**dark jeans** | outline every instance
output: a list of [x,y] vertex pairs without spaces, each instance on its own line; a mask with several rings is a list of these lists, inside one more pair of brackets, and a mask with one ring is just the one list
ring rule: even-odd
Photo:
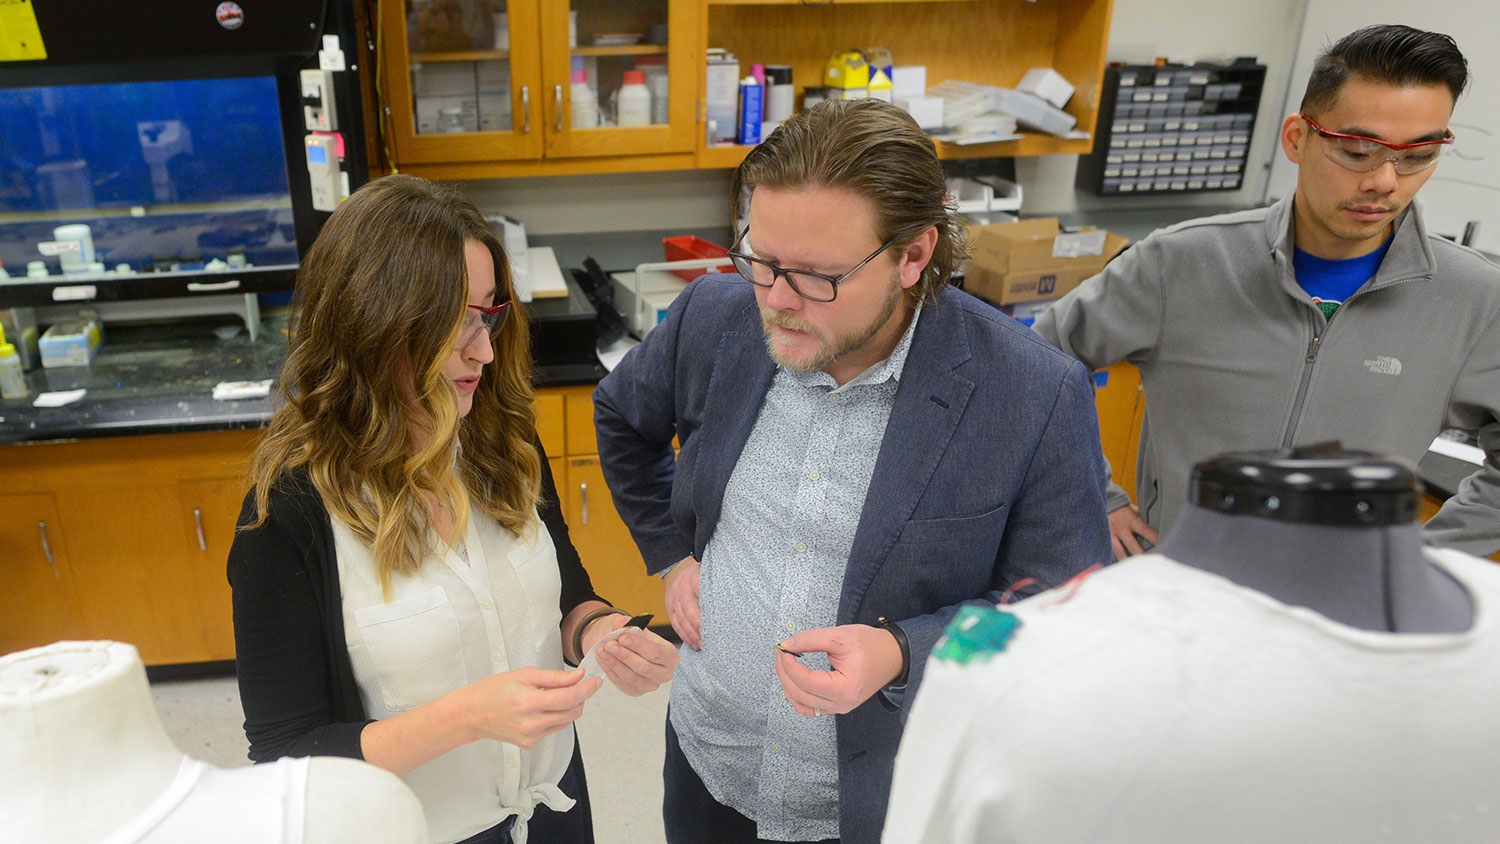
[[[576,800],[575,806],[565,813],[559,813],[539,804],[528,824],[528,844],[595,844],[592,822],[591,809],[584,769],[578,744],[575,737],[575,748],[570,765],[558,783],[558,788],[566,795]],[[461,841],[457,844],[511,844],[511,831],[516,819],[512,816],[493,827]]]
[[[666,723],[665,740],[663,817],[668,844],[783,844],[758,838],[756,824],[741,813],[716,801],[683,755],[669,716]],[[830,839],[816,844],[838,844],[837,839]]]

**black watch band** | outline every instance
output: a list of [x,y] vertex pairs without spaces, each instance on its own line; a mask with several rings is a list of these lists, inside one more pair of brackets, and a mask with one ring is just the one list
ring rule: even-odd
[[911,659],[908,639],[903,629],[897,624],[883,617],[879,617],[876,626],[889,632],[896,640],[900,648],[902,664],[898,677],[885,687],[894,690],[904,689],[907,684]]

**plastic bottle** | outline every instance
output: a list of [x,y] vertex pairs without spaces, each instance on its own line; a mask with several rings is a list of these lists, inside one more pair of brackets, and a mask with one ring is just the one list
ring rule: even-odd
[[792,82],[792,67],[787,65],[767,65],[765,69],[767,81],[764,102],[762,137],[766,137],[783,122],[791,117],[794,103],[794,88]]
[[629,126],[642,126],[649,125],[651,121],[651,95],[646,85],[644,70],[628,70],[623,72],[623,83],[618,93],[617,125],[622,127]]
[[763,86],[756,83],[754,76],[747,76],[740,82],[740,109],[737,142],[744,145],[753,145],[760,143],[763,112]]
[[599,124],[599,118],[596,94],[588,83],[587,70],[572,70],[571,94],[572,128],[596,128]]
[[13,344],[6,342],[2,328],[0,328],[0,398],[9,399],[27,398],[28,392],[24,377],[22,363]]

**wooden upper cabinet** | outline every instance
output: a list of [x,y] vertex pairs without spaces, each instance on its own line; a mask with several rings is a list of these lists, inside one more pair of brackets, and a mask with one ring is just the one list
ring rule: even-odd
[[[543,111],[547,114],[546,153],[547,158],[621,156],[692,152],[695,138],[698,54],[696,50],[702,10],[698,3],[667,0],[618,0],[607,2],[575,0],[570,9],[567,3],[542,2],[541,25],[543,80],[548,96]],[[622,126],[618,97],[627,69],[642,72],[651,99],[646,125]],[[595,89],[598,108],[597,127],[582,128],[589,121],[574,113],[571,94],[572,71],[581,68]]]
[[[382,99],[389,111],[385,129],[398,167],[434,179],[465,179],[737,166],[750,146],[707,146],[704,98],[707,47],[729,48],[740,62],[739,77],[749,76],[752,64],[790,64],[799,108],[803,89],[820,84],[830,54],[852,48],[887,47],[898,65],[925,65],[929,86],[952,79],[1013,88],[1031,67],[1053,67],[1077,88],[1067,108],[1087,137],[1064,138],[1024,130],[1021,140],[976,145],[937,144],[940,158],[1083,154],[1092,149],[1113,0],[965,0],[961,2],[894,0],[808,4],[792,0],[398,0],[380,5]],[[618,127],[613,99],[626,69],[644,69],[658,106],[648,126]],[[590,129],[572,107],[571,70],[581,66],[594,85],[601,123]]]
[[[421,174],[452,178],[622,169],[618,158],[678,154],[660,165],[692,166],[695,133],[698,57],[702,15],[702,3],[677,0],[577,0],[571,4],[540,0],[401,0],[381,5],[383,103],[390,109],[386,129],[397,165]],[[647,125],[618,127],[617,95],[626,70],[642,70],[655,97]],[[597,96],[594,120],[574,113],[571,85],[574,69],[583,70]],[[530,162],[531,167],[484,171],[469,165]],[[552,159],[605,159],[587,164],[565,164],[547,170],[545,162]],[[457,165],[456,171],[423,165]],[[624,169],[653,169],[649,162]]]
[[384,107],[389,109],[384,128],[397,164],[539,158],[543,150],[540,78],[540,44],[537,35],[537,0],[400,0],[379,4]]

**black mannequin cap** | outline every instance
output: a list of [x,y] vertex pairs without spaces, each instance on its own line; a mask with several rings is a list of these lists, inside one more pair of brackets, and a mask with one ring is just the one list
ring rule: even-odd
[[1196,464],[1190,476],[1189,500],[1199,507],[1230,515],[1251,515],[1290,522],[1354,526],[1385,526],[1409,523],[1416,519],[1421,485],[1413,469],[1403,461],[1358,450],[1343,449],[1337,442],[1300,448],[1228,453]]

